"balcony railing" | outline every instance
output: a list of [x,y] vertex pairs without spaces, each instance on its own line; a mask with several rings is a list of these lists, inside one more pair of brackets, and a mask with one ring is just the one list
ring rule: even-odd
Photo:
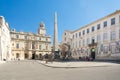
[[90,47],[93,46],[97,46],[97,43],[92,43],[87,45]]

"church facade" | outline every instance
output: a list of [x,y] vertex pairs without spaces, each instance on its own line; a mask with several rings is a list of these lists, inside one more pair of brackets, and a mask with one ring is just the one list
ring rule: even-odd
[[68,30],[64,31],[62,39],[62,43],[66,43],[66,44],[70,45],[70,51],[72,55],[73,58],[75,58],[79,59],[81,57],[88,57],[88,56],[93,58],[102,59],[120,59],[120,10],[117,10],[117,11],[100,19],[93,22],[74,31],[70,31]]
[[14,29],[10,31],[11,39],[11,46],[12,50],[11,55],[12,53],[12,59],[14,60],[18,60],[18,59],[22,60],[27,59],[41,59],[43,55],[44,56],[46,54],[50,54],[51,52],[51,36],[47,35],[46,36],[46,31],[45,24],[42,22],[41,22],[38,29],[38,33],[37,34],[26,32],[18,32]]

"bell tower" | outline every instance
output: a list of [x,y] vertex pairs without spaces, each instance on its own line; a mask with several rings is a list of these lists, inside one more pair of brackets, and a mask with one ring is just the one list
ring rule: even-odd
[[45,36],[46,34],[45,24],[42,22],[41,22],[38,29],[38,34],[41,35]]

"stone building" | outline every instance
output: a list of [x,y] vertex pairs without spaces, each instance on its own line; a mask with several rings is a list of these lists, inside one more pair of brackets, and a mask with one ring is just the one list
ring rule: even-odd
[[0,16],[0,61],[6,60],[10,60],[11,56],[11,43],[10,32],[8,23],[6,22],[3,16]]
[[14,60],[18,59],[22,60],[27,59],[40,59],[43,55],[48,54],[52,53],[51,52],[51,37],[48,35],[46,35],[46,31],[45,24],[42,22],[41,21],[39,28],[38,27],[38,32],[37,34],[25,32],[18,32],[14,29],[10,32],[11,36],[11,40],[12,54],[12,59]]
[[120,10],[117,10],[117,11],[100,19],[93,22],[89,24],[82,27],[81,28],[74,31],[68,31],[68,30],[64,32],[62,39],[62,43],[66,43],[66,44],[70,45],[70,50],[72,54],[72,57],[75,58],[90,56],[90,57],[100,59],[120,59]]

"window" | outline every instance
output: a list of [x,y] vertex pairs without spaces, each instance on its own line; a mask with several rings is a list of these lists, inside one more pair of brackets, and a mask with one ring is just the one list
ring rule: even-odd
[[48,50],[48,46],[46,46],[46,50]]
[[81,32],[79,32],[79,38],[81,36]]
[[77,40],[75,46],[76,44],[76,49],[77,47]]
[[18,49],[19,48],[19,44],[16,44],[16,48]]
[[73,44],[73,49],[74,47],[74,42]]
[[4,28],[3,31],[5,31]]
[[101,29],[100,28],[100,24],[97,25],[97,30]]
[[81,39],[79,42],[79,48],[81,45]]
[[96,43],[95,42],[95,39],[92,39],[92,44]]
[[24,38],[27,40],[27,36],[25,34]]
[[39,45],[39,49],[41,50],[41,45]]
[[119,31],[119,40],[120,38],[120,29]]
[[35,42],[32,42],[32,49],[35,49]]
[[66,36],[66,33],[65,34]]
[[119,17],[119,23],[120,21],[120,15]]
[[74,33],[73,35],[73,40],[74,38]]
[[115,23],[115,18],[112,18],[111,21],[111,25],[114,25]]
[[104,33],[103,36],[103,40],[106,41],[107,39],[107,33]]
[[116,35],[115,31],[113,32],[111,32],[111,40],[115,40],[116,39]]
[[47,41],[48,41],[47,37],[46,40]]
[[76,39],[77,37],[77,32],[76,34]]
[[107,21],[104,22],[104,27],[107,27]]
[[85,40],[83,40],[83,46],[85,46]]
[[89,43],[89,38],[87,38],[87,46]]
[[97,35],[97,41],[98,43],[101,39],[101,36],[99,35]]
[[92,28],[92,33],[94,30],[94,25]]
[[85,35],[85,30],[83,30],[83,35]]
[[91,42],[93,45],[95,41],[95,37],[93,35]]
[[17,33],[16,38],[19,38],[19,35]]
[[24,45],[26,50],[28,48],[28,44],[27,43],[23,43],[26,45]]
[[102,52],[107,53],[108,53],[108,46],[104,46],[104,51]]
[[89,33],[89,27],[87,30],[87,33]]
[[39,37],[40,42],[41,41],[41,37]]
[[120,45],[119,41],[114,42],[116,43],[116,47],[115,45],[116,49],[115,47],[115,53],[120,53],[120,49],[119,45]]
[[114,53],[115,53],[115,45],[111,45],[111,52]]

